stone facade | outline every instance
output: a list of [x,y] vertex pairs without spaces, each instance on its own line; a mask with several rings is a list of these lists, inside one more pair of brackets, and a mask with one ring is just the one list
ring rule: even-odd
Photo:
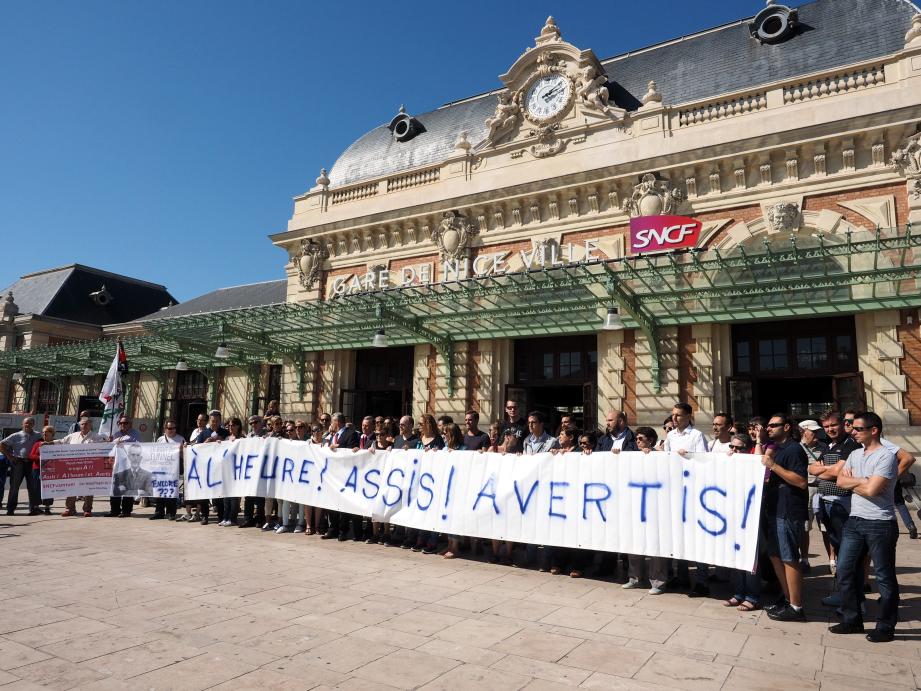
[[[590,51],[580,51],[563,40],[552,21],[534,44],[502,77],[503,87],[483,145],[459,132],[454,153],[440,163],[339,187],[331,186],[324,170],[315,187],[297,198],[287,229],[271,239],[289,252],[289,299],[309,300],[295,258],[305,239],[326,248],[319,291],[328,300],[335,278],[365,275],[371,265],[399,272],[408,266],[428,264],[436,281],[445,247],[437,230],[446,212],[459,214],[477,230],[464,239],[471,257],[506,251],[513,253],[550,241],[558,246],[599,238],[599,255],[610,259],[625,256],[635,187],[642,174],[654,174],[684,212],[704,222],[699,248],[725,248],[780,232],[843,234],[907,223],[921,213],[921,196],[915,194],[914,139],[921,96],[921,48],[913,38],[902,52],[862,65],[851,65],[701,102],[672,103],[652,82],[639,110],[624,112],[607,103],[607,92],[588,95],[600,66]],[[661,367],[659,388],[652,383],[652,349],[641,331],[598,333],[597,411],[600,420],[608,408],[628,409],[635,422],[658,425],[675,400],[688,400],[703,419],[727,407],[727,379],[733,373],[730,327],[722,323],[661,328],[656,336]],[[438,412],[459,416],[472,404],[486,420],[501,417],[505,386],[513,382],[513,341],[484,340],[453,344],[454,391],[448,392],[444,356],[428,343],[414,347],[411,413]],[[866,386],[867,402],[895,427],[906,429],[921,416],[907,401],[919,378],[903,340],[917,350],[918,338],[896,311],[859,314],[855,319],[859,364]],[[548,125],[527,126],[520,96],[534,74],[563,74],[586,91]],[[321,409],[336,408],[336,392],[350,382],[352,355],[324,352],[316,387],[305,387],[304,400]],[[555,60],[545,58],[549,44]]]

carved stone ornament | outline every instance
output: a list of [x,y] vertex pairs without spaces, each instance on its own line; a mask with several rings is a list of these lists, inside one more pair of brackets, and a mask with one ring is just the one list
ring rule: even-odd
[[660,215],[670,215],[676,213],[681,205],[685,200],[685,195],[678,189],[672,187],[670,182],[658,179],[652,173],[647,173],[642,178],[641,182],[635,186],[631,197],[624,200],[623,208],[631,218]]
[[519,121],[521,110],[513,94],[507,89],[497,94],[498,102],[495,113],[484,122],[489,130],[485,142],[493,146],[512,131]]
[[538,45],[542,45],[546,43],[561,41],[561,32],[553,16],[548,16],[548,17],[535,42]]
[[13,295],[12,291],[9,291],[5,298],[2,308],[2,320],[12,322],[15,317],[20,314],[18,306],[14,301]]
[[767,220],[771,233],[784,232],[793,232],[798,230],[801,226],[801,217],[799,205],[792,202],[779,202],[767,208]]
[[608,112],[609,92],[606,86],[608,79],[607,75],[598,71],[593,65],[589,65],[581,70],[577,84],[576,93],[586,108],[594,109],[604,113]]
[[897,149],[892,153],[889,164],[891,168],[895,169],[899,174],[907,178],[909,182],[909,190],[912,197],[921,199],[921,132],[910,137]]
[[530,130],[529,135],[537,137],[537,143],[531,146],[529,150],[531,154],[537,158],[542,158],[550,156],[560,152],[565,148],[567,141],[559,138],[556,133],[560,126],[558,123]]
[[469,221],[467,217],[453,210],[444,213],[442,220],[436,228],[432,229],[431,234],[432,239],[438,248],[443,260],[454,260],[463,259],[472,243],[479,233],[478,228]]
[[306,289],[312,290],[318,280],[323,263],[328,257],[328,252],[325,246],[311,239],[301,241],[301,249],[296,258],[300,282]]
[[921,14],[915,14],[912,19],[912,23],[911,27],[905,36],[905,48],[916,45],[921,45]]

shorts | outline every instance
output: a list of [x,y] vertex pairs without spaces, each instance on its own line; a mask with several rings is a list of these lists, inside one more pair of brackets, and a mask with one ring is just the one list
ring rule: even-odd
[[764,546],[768,557],[779,557],[784,563],[798,563],[801,558],[801,546],[805,531],[804,521],[777,517],[766,517],[764,521]]

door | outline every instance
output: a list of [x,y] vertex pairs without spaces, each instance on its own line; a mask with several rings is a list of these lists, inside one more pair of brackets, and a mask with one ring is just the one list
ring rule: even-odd
[[866,410],[866,401],[864,383],[862,372],[836,375],[833,378],[833,396],[838,410],[842,412],[848,410],[861,411]]
[[730,377],[727,382],[730,413],[734,420],[748,422],[754,415],[754,389],[753,382],[750,378],[744,377]]
[[583,404],[582,409],[583,420],[581,428],[587,432],[592,431],[596,431],[599,423],[597,409],[597,388],[595,382],[586,382],[583,386]]

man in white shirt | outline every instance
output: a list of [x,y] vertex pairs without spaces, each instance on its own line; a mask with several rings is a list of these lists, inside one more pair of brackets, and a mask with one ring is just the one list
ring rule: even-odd
[[676,452],[680,454],[708,451],[707,443],[702,433],[691,424],[692,409],[690,405],[680,401],[673,406],[672,413],[673,429],[669,431],[666,437],[663,450]]
[[709,446],[709,451],[719,453],[729,453],[730,449],[731,429],[733,422],[732,416],[726,413],[718,413],[714,415],[712,423],[713,437],[714,437]]
[[[149,520],[167,519],[173,521],[176,519],[176,515],[178,503],[178,498],[166,498],[158,497],[155,502],[155,511]],[[170,418],[164,424],[164,434],[157,438],[156,443],[178,444],[182,446],[186,441],[183,436],[178,433],[176,422]]]
[[[708,448],[706,440],[702,433],[691,425],[692,408],[688,403],[678,402],[673,406],[672,415],[673,429],[667,433],[663,449],[667,452],[675,452],[683,456],[689,453],[698,453],[707,452]],[[710,594],[709,587],[707,583],[709,568],[707,564],[696,563],[695,583],[691,583],[689,575],[689,562],[682,560],[677,561],[678,573],[675,585],[691,587],[688,593],[688,597],[704,597]]]
[[[55,440],[53,444],[79,444],[104,443],[108,441],[104,435],[93,432],[91,418],[82,416],[77,423],[78,430],[67,435],[61,439]],[[65,511],[61,513],[62,518],[76,515],[76,497],[66,497],[65,502]],[[83,497],[83,517],[92,517],[93,496]]]

